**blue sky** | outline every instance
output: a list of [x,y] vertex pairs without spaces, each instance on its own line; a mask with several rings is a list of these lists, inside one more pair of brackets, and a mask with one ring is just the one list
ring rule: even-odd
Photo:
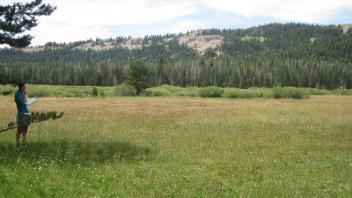
[[[66,42],[89,39],[90,38],[106,38],[120,36],[131,36],[135,37],[153,34],[160,34],[186,32],[190,30],[209,28],[241,28],[270,23],[275,22],[298,22],[318,24],[341,24],[352,23],[352,0],[132,0],[44,0],[44,2],[49,3],[58,7],[56,11],[50,16],[40,18],[40,24],[29,32],[34,36],[33,45],[41,45],[49,41]],[[15,0],[2,0],[1,4],[13,3]],[[30,0],[16,0],[21,2],[27,2]]]

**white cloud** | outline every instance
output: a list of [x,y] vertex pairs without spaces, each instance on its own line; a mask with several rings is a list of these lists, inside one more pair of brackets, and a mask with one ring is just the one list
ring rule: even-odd
[[162,27],[156,27],[155,29],[155,26],[149,27],[146,29],[144,29],[134,36],[152,35],[159,34],[176,33],[186,32],[186,31],[198,29],[205,28],[207,24],[204,21],[200,20],[176,20],[178,21],[173,21],[173,22]]
[[[196,12],[196,7],[192,2],[186,1],[166,1],[144,0],[63,0],[44,0],[44,2],[57,6],[57,10],[49,17],[41,17],[39,21],[39,25],[30,32],[35,38],[32,43],[34,45],[43,44],[50,41],[65,42],[99,37],[104,38],[117,36],[118,35],[108,31],[104,26],[135,25],[154,24],[182,17]],[[16,2],[27,2],[31,0],[5,0],[0,3],[5,4]],[[156,34],[157,31],[150,31]]]
[[36,27],[30,32],[34,37],[32,41],[32,45],[41,45],[51,41],[60,42],[69,42],[98,38],[96,37],[103,38],[108,38],[116,36],[111,32],[107,31],[105,28],[98,26],[86,26],[66,24],[53,23],[45,22]]
[[337,14],[339,10],[348,8],[352,9],[352,0],[264,0],[245,0],[247,1],[239,0],[203,0],[204,3],[211,7],[232,12],[243,16],[250,17],[265,17],[272,18],[285,21],[306,22],[313,23],[322,23],[326,20],[333,18]]
[[195,7],[185,1],[174,2],[170,1],[164,3],[160,2],[155,5],[145,0],[135,0],[131,1],[123,0],[104,0],[100,1],[94,0],[51,0],[47,1],[55,5],[59,8],[54,12],[52,16],[42,19],[46,21],[52,21],[72,24],[73,25],[85,25],[89,26],[104,25],[116,25],[133,24],[154,23],[173,18],[186,15],[195,12]]
[[[29,33],[36,37],[33,41],[33,45],[43,44],[50,41],[63,42],[82,40],[99,37],[104,38],[113,37],[121,35],[117,30],[123,31],[123,35],[135,35],[173,33],[183,32],[199,28],[215,27],[222,28],[222,24],[228,27],[232,25],[245,24],[249,25],[258,19],[269,19],[267,22],[282,21],[286,21],[316,23],[324,23],[340,17],[339,11],[343,9],[352,9],[352,0],[45,0],[43,1],[59,7],[51,16],[41,17],[39,21],[39,25]],[[32,0],[1,0],[0,4],[7,4],[15,2],[28,2]],[[233,17],[225,14],[225,11],[235,14]],[[219,16],[213,19],[206,16]],[[215,15],[211,15],[211,12],[218,13]],[[110,27],[121,27],[120,29]],[[235,17],[240,14],[242,17]]]

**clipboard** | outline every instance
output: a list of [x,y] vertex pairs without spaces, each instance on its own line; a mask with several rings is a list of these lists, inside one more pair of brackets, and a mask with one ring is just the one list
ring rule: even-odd
[[28,99],[27,100],[26,105],[29,106],[33,104],[39,100],[36,98],[30,98]]

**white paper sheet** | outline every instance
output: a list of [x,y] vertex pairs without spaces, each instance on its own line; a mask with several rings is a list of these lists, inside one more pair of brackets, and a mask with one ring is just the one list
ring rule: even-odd
[[36,98],[30,98],[28,99],[27,100],[26,105],[29,106],[36,102],[38,99]]

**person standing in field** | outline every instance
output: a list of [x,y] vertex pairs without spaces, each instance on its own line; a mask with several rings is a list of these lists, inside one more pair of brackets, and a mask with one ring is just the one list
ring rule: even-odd
[[19,83],[18,86],[18,90],[15,95],[15,100],[17,108],[17,126],[18,126],[16,135],[16,139],[17,147],[21,146],[20,145],[20,140],[22,136],[22,144],[25,145],[26,141],[26,137],[28,129],[28,127],[30,123],[30,116],[28,108],[26,104],[27,100],[26,91],[26,87],[25,83]]

